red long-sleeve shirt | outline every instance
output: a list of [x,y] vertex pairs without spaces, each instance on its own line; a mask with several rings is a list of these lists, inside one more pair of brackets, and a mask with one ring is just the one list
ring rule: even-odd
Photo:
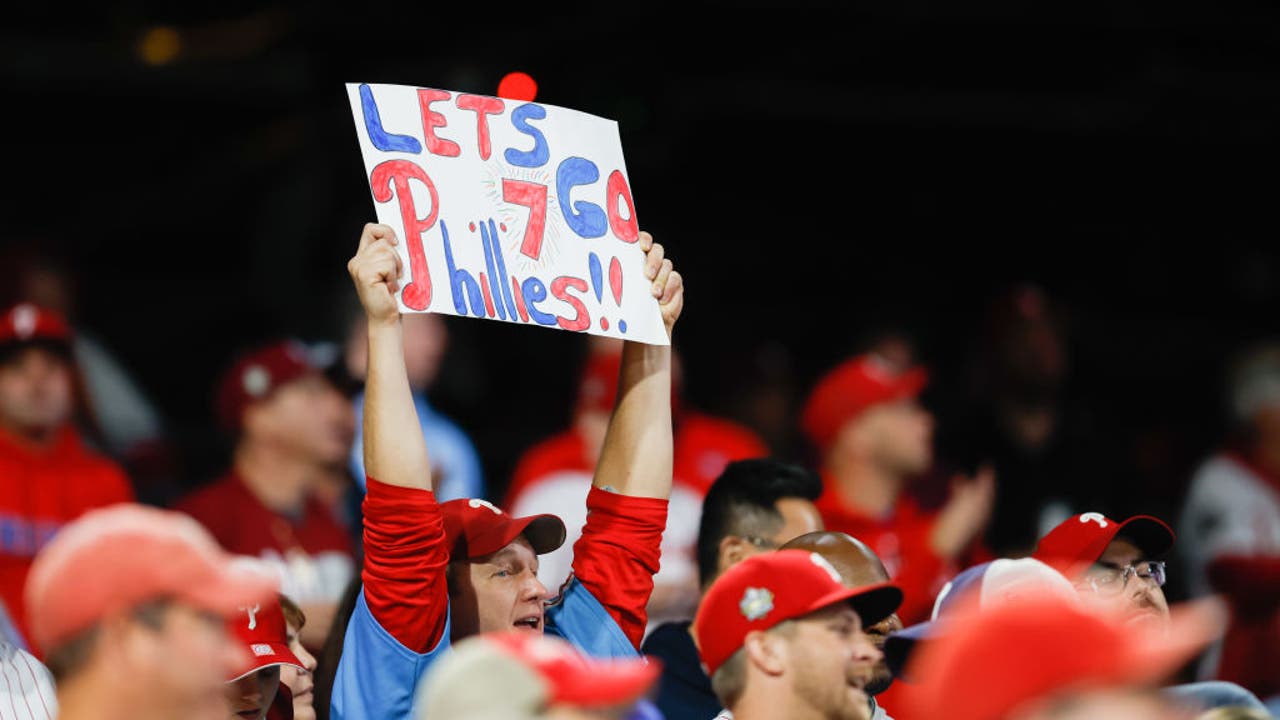
[[73,428],[67,427],[60,432],[51,446],[40,449],[0,430],[0,595],[20,633],[27,634],[23,589],[34,556],[62,527],[90,509],[133,500],[133,492],[124,473],[111,461],[85,448]]

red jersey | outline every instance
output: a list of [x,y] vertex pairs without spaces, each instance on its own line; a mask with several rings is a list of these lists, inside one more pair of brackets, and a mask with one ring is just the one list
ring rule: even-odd
[[33,557],[61,527],[93,508],[134,500],[133,492],[123,471],[111,461],[85,448],[72,427],[60,431],[50,448],[38,448],[0,430],[0,596],[20,632],[26,636],[23,590]]
[[[928,620],[937,594],[961,567],[935,553],[929,539],[938,515],[922,510],[912,499],[901,495],[891,513],[882,518],[870,517],[842,502],[834,488],[834,480],[824,476],[825,489],[816,504],[829,531],[844,532],[863,542],[879,556],[892,580],[902,588],[904,600],[897,613],[907,626]],[[977,556],[985,554],[978,550],[965,560],[982,561]]]
[[282,592],[300,604],[315,602],[336,602],[354,574],[353,550],[350,536],[328,507],[314,497],[308,497],[301,516],[292,518],[268,508],[253,494],[236,473],[232,472],[215,483],[188,496],[176,508],[200,521],[227,551],[236,554],[256,556],[277,570],[282,580]]

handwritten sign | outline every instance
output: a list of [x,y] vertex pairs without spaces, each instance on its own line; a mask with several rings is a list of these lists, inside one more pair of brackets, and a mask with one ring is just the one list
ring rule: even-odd
[[407,278],[402,278],[399,302],[404,312],[433,312],[549,327],[665,345],[668,341],[656,299],[651,296],[616,122],[549,105],[432,89],[380,84],[347,84],[347,88],[378,220],[395,229]]

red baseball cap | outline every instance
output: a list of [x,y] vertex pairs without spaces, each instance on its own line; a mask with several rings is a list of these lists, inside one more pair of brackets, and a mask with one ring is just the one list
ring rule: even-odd
[[807,399],[801,418],[803,429],[815,445],[824,452],[829,447],[844,424],[874,405],[917,396],[928,382],[928,372],[920,367],[901,369],[875,354],[865,354],[846,361],[829,372],[817,383]]
[[908,673],[919,680],[911,716],[955,720],[999,720],[1029,702],[1073,690],[1147,684],[1169,676],[1222,633],[1226,615],[1217,601],[1188,604],[1173,610],[1171,631],[1163,636],[1135,632],[1063,600],[1044,596],[972,612],[948,625],[949,631],[921,648],[908,662]]
[[835,568],[819,554],[800,550],[780,550],[754,556],[735,565],[714,581],[699,606],[693,627],[702,661],[710,676],[741,647],[750,632],[767,630],[784,621],[802,616],[841,602],[849,602],[858,614],[864,627],[873,625],[896,611],[903,599],[902,591],[895,585],[883,583],[853,588],[845,586]]
[[20,303],[9,308],[0,315],[0,344],[40,342],[48,342],[68,346],[72,339],[72,334],[69,326],[61,315],[51,310],[29,303]]
[[36,556],[26,582],[24,594],[33,641],[45,651],[52,650],[113,612],[121,612],[154,599],[167,598],[231,618],[240,607],[265,602],[277,592],[278,581],[255,564],[234,562],[199,523],[184,514],[129,503],[93,510],[65,527]]
[[1171,549],[1175,541],[1175,534],[1167,524],[1155,517],[1142,515],[1132,517],[1120,523],[1094,511],[1074,516],[1062,522],[1040,540],[1033,557],[1053,567],[1070,579],[1075,578],[1102,555],[1108,545],[1119,535],[1131,540],[1149,559],[1163,558]]
[[252,403],[266,398],[278,388],[292,381],[310,374],[321,372],[310,361],[304,346],[294,341],[282,341],[252,351],[240,357],[224,375],[220,381],[217,398],[217,412],[219,423],[228,430],[239,431],[245,409]]
[[228,631],[247,652],[245,663],[238,668],[227,681],[233,682],[264,668],[288,664],[302,670],[306,669],[288,646],[287,626],[279,600],[273,597],[268,601],[239,607],[235,615],[228,619]]
[[454,499],[441,504],[447,546],[452,558],[476,559],[498,551],[523,534],[528,539],[536,554],[545,554],[558,548],[565,542],[566,530],[563,522],[557,515],[545,514],[522,517],[512,517],[488,501],[477,499]]
[[502,712],[523,715],[541,714],[548,707],[562,705],[584,708],[612,708],[635,702],[648,692],[660,674],[662,664],[654,659],[603,659],[586,657],[566,642],[556,637],[520,632],[502,632],[476,636],[456,645],[428,674],[419,692],[419,702],[425,710],[421,716],[435,718],[490,716]]

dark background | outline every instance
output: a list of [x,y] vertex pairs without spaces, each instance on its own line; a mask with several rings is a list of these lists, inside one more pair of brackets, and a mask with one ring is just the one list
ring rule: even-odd
[[[0,210],[0,236],[9,248],[34,246],[63,258],[78,277],[80,326],[92,330],[130,367],[166,415],[186,484],[210,478],[224,458],[211,423],[211,387],[235,350],[284,333],[316,341],[341,337],[338,309],[350,298],[344,263],[373,213],[343,82],[409,83],[492,95],[505,72],[523,69],[540,82],[538,101],[618,119],[641,225],[664,243],[688,282],[687,307],[678,332],[691,404],[746,419],[742,395],[765,384],[794,399],[826,368],[882,330],[906,331],[936,376],[929,400],[945,431],[966,417],[962,384],[990,303],[1016,283],[1036,282],[1068,316],[1072,402],[1084,408],[1100,453],[1097,473],[1120,483],[1114,512],[1173,507],[1194,463],[1223,437],[1222,370],[1230,351],[1275,330],[1279,262],[1274,221],[1280,88],[1280,8],[1265,2],[1166,3],[920,2],[866,3],[684,3],[670,7],[597,4],[592,9],[390,2],[323,10],[307,4],[105,2],[74,12],[57,5],[7,7],[0,37],[0,73],[7,119],[0,149],[9,176]],[[519,450],[567,423],[584,338],[493,323],[450,320],[454,344],[436,400],[474,434],[492,487],[500,489]],[[176,30],[177,56],[159,65],[142,59],[149,31]],[[803,447],[788,435],[774,438],[783,454],[801,456]]]

